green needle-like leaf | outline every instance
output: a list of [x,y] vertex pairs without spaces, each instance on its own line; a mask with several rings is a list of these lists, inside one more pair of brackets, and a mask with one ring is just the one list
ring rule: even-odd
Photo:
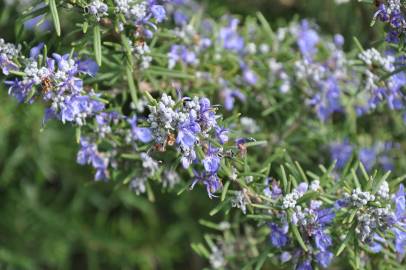
[[49,5],[52,17],[54,24],[55,30],[58,37],[61,36],[61,30],[59,18],[57,7],[55,0],[49,0]]
[[93,29],[94,47],[94,52],[97,64],[100,66],[102,65],[102,53],[101,36],[100,27],[97,23],[97,25],[95,25]]

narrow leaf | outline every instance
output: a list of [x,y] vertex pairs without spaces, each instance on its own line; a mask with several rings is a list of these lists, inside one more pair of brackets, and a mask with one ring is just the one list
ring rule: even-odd
[[58,37],[61,35],[61,29],[60,24],[59,17],[55,0],[49,0],[49,5],[51,13],[53,20],[56,33]]
[[100,26],[97,24],[96,24],[93,29],[94,45],[94,51],[97,64],[100,66],[102,65],[102,54],[101,39]]

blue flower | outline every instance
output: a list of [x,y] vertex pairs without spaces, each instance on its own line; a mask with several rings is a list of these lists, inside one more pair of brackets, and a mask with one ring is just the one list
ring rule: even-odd
[[316,211],[317,215],[317,222],[321,225],[325,225],[331,223],[335,217],[334,209],[332,208],[325,208],[323,209],[319,209]]
[[224,144],[228,142],[229,138],[228,136],[229,130],[223,127],[216,126],[215,129],[215,133],[217,138],[221,144]]
[[274,247],[280,248],[286,246],[289,240],[288,233],[289,225],[286,223],[281,226],[275,223],[271,223],[269,226],[271,230],[271,242]]
[[8,58],[6,54],[0,54],[0,66],[4,75],[9,75],[9,73],[12,69],[12,71],[16,71],[18,70],[18,66]]
[[171,70],[174,66],[175,68],[176,63],[181,62],[188,65],[194,65],[198,63],[198,61],[196,53],[192,51],[188,50],[186,46],[174,44],[175,45],[172,45],[169,53],[168,54],[168,65]]
[[211,146],[210,144],[209,146],[205,157],[202,161],[202,163],[207,173],[213,174],[215,173],[219,170],[220,166],[220,159],[218,155],[219,149]]
[[340,34],[336,34],[335,36],[334,34],[334,43],[337,47],[341,47],[343,46],[345,41],[344,37]]
[[331,144],[330,149],[330,153],[331,159],[336,161],[336,168],[339,169],[343,168],[347,163],[351,157],[353,152],[353,146],[349,143],[348,139],[344,139],[343,143],[335,143]]
[[151,11],[154,17],[158,23],[161,23],[166,17],[166,12],[163,6],[161,5],[152,5],[151,7]]
[[225,88],[222,92],[222,94],[224,98],[224,105],[225,109],[229,111],[233,109],[236,98],[237,99],[244,103],[245,99],[245,96],[242,92],[238,90],[234,90],[227,88]]
[[229,50],[233,52],[238,53],[242,52],[244,48],[244,39],[238,34],[237,30],[239,22],[239,20],[234,18],[232,19],[231,19],[228,26],[220,29],[219,38],[220,43],[221,43],[224,48],[224,49]]
[[199,101],[200,108],[199,117],[199,123],[201,127],[205,130],[207,130],[215,126],[216,124],[216,116],[213,108],[211,107],[210,100],[206,98],[201,98]]
[[187,149],[189,148],[186,148],[187,150],[185,154],[184,152],[181,158],[181,161],[183,168],[187,169],[196,159],[197,157],[195,152],[193,148]]
[[37,57],[41,54],[45,44],[42,42],[40,43],[36,46],[32,48],[31,47],[30,54],[30,58],[33,59],[37,59]]
[[326,234],[322,229],[320,229],[316,231],[315,236],[315,243],[317,248],[322,251],[327,251],[327,248],[331,246],[332,244],[332,240],[330,236],[331,235]]
[[222,184],[219,179],[217,175],[218,174],[211,174],[206,172],[202,172],[200,173],[196,171],[194,171],[195,178],[191,186],[191,190],[198,182],[203,183],[206,187],[207,192],[210,199],[214,197],[216,197],[212,194],[218,191],[222,188]]
[[108,180],[108,169],[109,159],[102,154],[97,151],[97,145],[93,143],[90,139],[85,137],[81,137],[80,144],[81,148],[77,155],[77,162],[82,165],[90,164],[96,169],[95,180],[99,181],[100,180]]
[[153,138],[151,129],[144,127],[138,127],[137,122],[137,118],[136,116],[132,116],[128,121],[131,127],[131,133],[134,140],[138,140],[144,143],[148,143],[148,142],[152,141]]
[[315,30],[311,28],[307,20],[303,20],[301,23],[298,35],[298,40],[297,42],[300,50],[302,54],[305,59],[310,60],[312,59],[317,50],[316,46],[319,42],[320,38]]
[[76,95],[74,96],[67,97],[61,105],[60,118],[62,122],[75,122],[79,125],[83,125],[86,118],[94,115],[104,109],[104,104],[98,101],[93,99],[89,96]]
[[175,24],[180,26],[183,25],[187,24],[187,23],[189,20],[188,16],[183,12],[179,10],[175,10],[174,14],[173,15],[175,23]]
[[306,259],[304,260],[300,263],[297,265],[296,270],[311,270],[313,269],[311,264],[311,260],[310,259]]
[[256,74],[251,69],[245,68],[243,72],[243,77],[244,81],[250,85],[255,85],[257,82],[258,78]]
[[96,62],[90,59],[86,59],[88,60],[80,60],[76,62],[79,73],[80,72],[88,75],[94,77],[97,73],[99,69],[99,67]]
[[190,129],[185,126],[179,129],[177,139],[177,143],[182,145],[183,147],[188,148],[193,147],[195,143],[197,140],[197,138],[194,132],[193,133]]
[[316,254],[316,260],[318,264],[324,268],[326,268],[330,265],[332,260],[334,256],[332,252],[328,251],[324,251]]
[[273,199],[277,199],[281,196],[283,195],[282,189],[280,187],[277,181],[273,180],[270,188],[269,183],[270,178],[266,178],[265,183],[266,188],[264,190],[264,194]]
[[367,171],[370,171],[374,166],[376,162],[376,153],[374,149],[372,148],[362,148],[359,152],[359,158],[362,163]]
[[[393,199],[395,204],[395,210],[396,224],[404,229],[406,229],[406,200],[404,186],[405,185],[401,184],[398,190]],[[405,232],[399,228],[395,227],[391,230],[394,232],[395,236],[395,246],[396,252],[402,256],[404,256],[406,252],[406,232]]]

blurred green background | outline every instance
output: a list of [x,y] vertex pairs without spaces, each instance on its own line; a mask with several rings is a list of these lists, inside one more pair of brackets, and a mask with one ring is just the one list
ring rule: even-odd
[[[77,146],[74,140],[74,130],[57,123],[50,123],[45,130],[41,131],[43,108],[39,105],[20,105],[7,95],[7,90],[0,87],[0,269],[201,269],[208,264],[192,252],[189,243],[200,241],[205,230],[199,223],[199,218],[208,218],[208,212],[216,203],[208,200],[204,189],[196,189],[191,193],[186,192],[181,196],[157,191],[156,202],[151,204],[146,198],[137,196],[125,187],[120,188],[104,183],[95,183],[90,168],[77,165],[75,161]],[[364,45],[378,38],[369,26],[372,15],[370,7],[354,2],[336,7],[333,0],[305,0],[301,1],[287,0],[206,0],[207,13],[220,16],[227,12],[254,16],[257,11],[264,13],[274,27],[282,25],[296,16],[300,18],[313,18],[326,33],[342,33],[348,41],[347,48],[352,47],[352,36],[356,35]],[[3,25],[0,29],[1,36],[13,41],[13,31]]]

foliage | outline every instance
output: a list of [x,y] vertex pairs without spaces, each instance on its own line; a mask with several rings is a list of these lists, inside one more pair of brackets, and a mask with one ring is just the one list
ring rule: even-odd
[[[7,265],[22,268],[72,268],[87,264],[88,268],[137,267],[145,269],[160,268],[194,267],[183,238],[189,238],[193,250],[217,269],[255,269],[278,267],[305,269],[337,267],[398,269],[403,266],[406,244],[405,195],[403,186],[405,111],[403,42],[406,25],[403,2],[393,0],[362,4],[353,2],[345,4],[353,13],[371,10],[371,22],[380,21],[385,25],[386,39],[376,43],[374,35],[382,36],[380,29],[345,43],[345,38],[356,33],[323,35],[315,21],[298,18],[269,23],[260,11],[245,17],[231,15],[207,2],[210,13],[195,1],[63,1],[34,1],[27,7],[23,2],[5,3],[1,22],[7,26],[13,14],[18,14],[13,43],[0,39],[0,64],[8,93],[24,105],[6,101],[4,134],[5,139],[2,172],[4,214],[10,221],[2,222],[2,261]],[[60,140],[75,139],[79,146],[76,163],[93,167],[95,183],[80,187],[87,179],[73,163],[72,148]],[[28,235],[23,244],[7,240],[7,235]],[[38,122],[31,134],[19,121]],[[41,132],[38,117],[38,103],[45,107]],[[194,227],[197,222],[215,231],[201,237],[202,229]],[[329,12],[335,6],[329,2],[322,7]],[[329,21],[321,14],[320,19],[328,29]],[[13,120],[11,111],[22,111]],[[365,28],[365,21],[361,21],[357,29]],[[207,194],[204,198],[198,190],[203,188]],[[198,216],[191,210],[198,205]],[[187,235],[181,233],[186,228],[191,228]],[[158,224],[162,216],[166,225]],[[190,263],[180,262],[185,256]],[[64,130],[61,137],[55,130]]]

